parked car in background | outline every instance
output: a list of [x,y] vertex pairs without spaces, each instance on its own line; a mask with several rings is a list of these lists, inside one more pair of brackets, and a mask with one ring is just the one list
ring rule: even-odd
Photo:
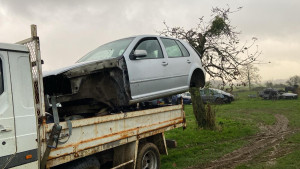
[[284,93],[280,94],[279,98],[282,99],[297,99],[298,98],[298,94],[292,93]]
[[271,88],[267,88],[265,89],[259,93],[259,96],[263,98],[264,99],[279,99],[279,94],[278,90]]
[[179,94],[172,96],[172,103],[179,104],[181,103],[181,100],[182,98],[183,104],[191,104],[192,102],[191,98],[191,94],[188,92],[184,92],[186,93]]
[[203,88],[205,89],[201,89],[200,92],[201,97],[204,103],[215,103],[219,104],[226,103],[231,103],[234,99],[234,95],[231,94],[223,91],[219,89],[209,88]]
[[271,88],[267,88],[265,89],[259,93],[259,96],[263,98],[264,99],[296,99],[298,98],[298,94],[293,93],[289,93],[282,91],[284,90],[279,90]]
[[186,104],[191,104],[192,102],[191,98],[191,94],[188,92],[184,92],[186,93],[181,94],[182,100],[183,98],[183,103]]
[[65,68],[50,72],[45,72],[44,77],[44,84],[45,94],[51,96],[55,96],[57,102],[61,104],[60,113],[75,113],[84,110],[91,113],[97,112],[104,107],[108,108],[123,107],[142,102],[161,98],[188,91],[190,86],[199,87],[203,87],[205,83],[205,75],[199,55],[187,42],[177,39],[152,35],[142,35],[118,40],[102,45],[81,58],[76,64]]
[[140,103],[140,107],[143,108],[154,108],[163,106],[172,105],[172,97],[166,97],[164,98],[154,99],[154,100],[142,102]]

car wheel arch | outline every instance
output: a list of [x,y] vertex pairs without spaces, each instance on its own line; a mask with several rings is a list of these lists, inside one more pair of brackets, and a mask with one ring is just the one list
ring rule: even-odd
[[192,72],[189,79],[189,87],[204,87],[205,83],[205,75],[203,70],[199,68],[195,68]]

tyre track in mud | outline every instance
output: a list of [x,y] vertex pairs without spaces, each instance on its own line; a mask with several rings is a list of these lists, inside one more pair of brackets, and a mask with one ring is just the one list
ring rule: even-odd
[[241,164],[245,163],[251,160],[256,156],[270,148],[275,146],[277,145],[286,138],[286,136],[294,132],[293,130],[289,130],[288,127],[288,119],[284,116],[276,113],[275,117],[277,121],[274,125],[266,126],[260,126],[261,132],[252,138],[248,140],[249,142],[247,145],[234,151],[230,153],[225,155],[219,159],[211,162],[205,165],[201,165],[197,166],[189,167],[189,169],[196,169],[203,168],[210,169],[229,168],[233,168],[238,165]]

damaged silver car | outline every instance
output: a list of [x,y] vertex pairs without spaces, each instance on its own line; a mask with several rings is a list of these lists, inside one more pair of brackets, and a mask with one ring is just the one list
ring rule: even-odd
[[60,103],[59,110],[60,113],[95,113],[104,108],[111,110],[128,106],[141,102],[161,98],[175,94],[186,92],[190,86],[203,87],[205,83],[205,74],[198,54],[187,42],[177,39],[167,37],[155,36],[142,36],[131,37],[114,41],[100,46],[83,57],[75,64],[69,67],[50,72],[44,73],[44,88],[46,96],[55,96],[57,103]]

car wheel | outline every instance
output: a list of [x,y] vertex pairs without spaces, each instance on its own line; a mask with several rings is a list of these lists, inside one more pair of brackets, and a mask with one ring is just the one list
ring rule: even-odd
[[142,144],[140,148],[139,146],[139,150],[137,158],[136,168],[139,169],[159,169],[160,167],[160,156],[159,151],[155,144],[151,143],[145,143],[147,144]]
[[229,97],[226,97],[226,103],[229,103],[229,105],[232,101],[233,100]]
[[216,98],[215,103],[218,104],[224,104],[224,100],[221,98]]

